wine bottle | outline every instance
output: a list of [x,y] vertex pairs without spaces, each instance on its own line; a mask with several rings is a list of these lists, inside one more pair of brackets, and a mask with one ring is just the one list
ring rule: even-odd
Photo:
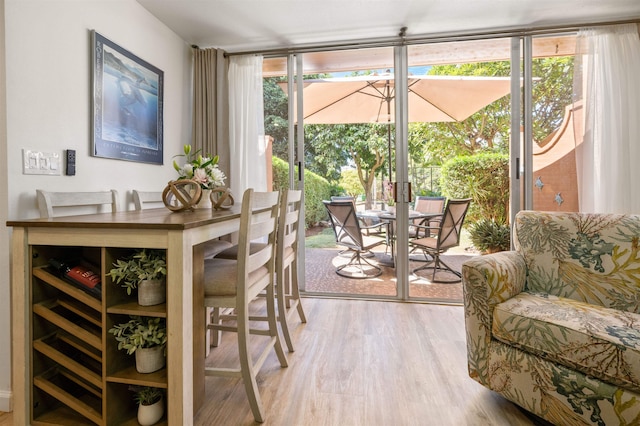
[[56,259],[50,259],[49,264],[52,269],[55,270],[58,275],[74,285],[99,298],[101,297],[101,277],[90,269],[84,266],[79,262],[66,261],[67,262]]

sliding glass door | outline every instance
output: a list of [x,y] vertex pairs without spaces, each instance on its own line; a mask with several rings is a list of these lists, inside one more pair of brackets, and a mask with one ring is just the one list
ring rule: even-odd
[[[307,293],[337,296],[423,300],[439,303],[461,303],[462,283],[437,282],[455,280],[464,260],[494,248],[475,244],[470,225],[489,220],[507,228],[514,214],[521,208],[572,209],[574,194],[571,184],[566,172],[576,165],[570,155],[560,155],[558,147],[571,130],[570,81],[574,40],[572,35],[443,42],[381,48],[315,52],[265,59],[265,124],[268,135],[273,136],[274,186],[305,188],[305,234],[301,285]],[[380,268],[379,276],[346,278],[335,273],[354,253],[337,244],[323,201],[339,196],[351,197],[362,226],[384,223],[385,231],[364,231],[367,238],[384,238],[384,243],[362,255]],[[445,208],[442,199],[472,198],[459,241],[436,256],[455,272],[436,273],[425,268],[435,255],[410,242],[417,237],[437,237],[438,215]],[[433,229],[427,231],[415,225],[430,225]]]

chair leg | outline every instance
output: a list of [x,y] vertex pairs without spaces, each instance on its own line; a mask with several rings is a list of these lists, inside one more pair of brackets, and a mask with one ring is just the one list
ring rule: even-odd
[[277,316],[275,302],[274,286],[271,284],[266,289],[266,300],[267,316],[269,328],[269,336],[271,337],[276,354],[280,363],[281,367],[288,367],[288,362],[281,343],[277,323]]
[[277,276],[276,292],[277,300],[278,317],[286,345],[289,352],[294,352],[294,349],[290,335],[288,324],[288,307],[289,301],[286,297],[288,293],[288,287],[290,284],[290,274],[291,270],[290,265],[281,268],[285,270],[279,270]]
[[299,291],[298,276],[297,257],[291,265],[291,293],[290,299],[297,300],[297,306],[296,306],[299,317],[302,323],[307,323],[306,316],[303,309]]
[[[431,282],[438,283],[456,283],[461,281],[461,273],[454,270],[441,259],[439,253],[434,253],[431,260],[426,263],[426,264],[414,269],[412,272],[414,275],[417,271],[424,270],[431,270],[433,271],[431,279]],[[457,276],[458,279],[451,280],[435,279],[436,272],[443,271],[449,272]],[[425,251],[425,258],[427,258],[427,254]]]
[[[337,268],[336,273],[341,276],[348,278],[359,279],[374,278],[382,274],[382,269],[378,266],[371,263],[357,251],[354,251],[352,256],[348,263]],[[359,267],[362,276],[357,276],[343,272],[344,268],[355,266]],[[366,274],[363,264],[364,263],[370,267],[375,271],[373,274]]]
[[289,321],[292,314],[292,309],[296,309],[302,323],[306,323],[306,318],[302,306],[299,293],[297,277],[297,259],[294,259],[289,265],[283,268],[283,271],[278,271],[276,290],[277,299],[278,317],[287,348],[289,352],[293,352],[294,348],[290,334],[289,327]]
[[240,370],[246,393],[255,421],[260,423],[264,422],[264,411],[256,380],[256,373],[250,353],[249,344],[249,314],[246,306],[236,308],[237,316],[238,348],[239,352]]

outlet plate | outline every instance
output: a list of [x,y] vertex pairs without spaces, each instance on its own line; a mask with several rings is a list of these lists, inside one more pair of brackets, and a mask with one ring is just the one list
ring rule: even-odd
[[61,175],[62,163],[60,153],[23,149],[23,174],[48,175]]

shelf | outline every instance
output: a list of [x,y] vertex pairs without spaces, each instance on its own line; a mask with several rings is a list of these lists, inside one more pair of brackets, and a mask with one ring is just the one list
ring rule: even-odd
[[[85,364],[73,359],[62,352],[55,346],[41,339],[33,342],[33,348],[61,366],[73,372],[78,376],[99,389],[102,389],[102,379],[100,371],[94,371],[87,367]],[[56,340],[52,343],[55,344]]]
[[[61,407],[43,414],[34,419],[32,423],[33,426],[51,426],[55,425],[72,426],[93,426],[96,424],[65,406],[61,406]],[[137,421],[131,425],[138,425]]]
[[[99,425],[103,424],[101,409],[101,399],[96,397],[91,393],[84,392],[76,395],[67,390],[63,387],[68,379],[60,374],[54,374],[47,378],[45,375],[35,376],[33,380],[34,385],[54,398],[58,401],[82,416]],[[72,425],[77,423],[68,423]]]
[[61,303],[60,300],[53,299],[37,303],[33,305],[33,312],[60,328],[97,349],[102,350],[101,328],[95,326],[93,321],[88,321],[84,320],[84,316],[77,315],[72,311],[68,310],[64,305],[73,305],[76,307],[81,306],[68,300]]
[[137,315],[143,316],[154,317],[167,318],[166,309],[166,303],[150,306],[142,306],[135,302],[127,302],[129,303],[120,304],[107,308],[107,312],[110,314]]
[[167,389],[167,371],[166,367],[158,371],[151,373],[138,373],[134,366],[133,366],[106,377],[108,382],[135,385],[155,387]]
[[102,309],[102,304],[100,300],[60,278],[54,275],[47,270],[46,267],[37,267],[32,269],[32,274],[46,283],[65,293],[75,299],[90,307],[96,311],[100,312]]

